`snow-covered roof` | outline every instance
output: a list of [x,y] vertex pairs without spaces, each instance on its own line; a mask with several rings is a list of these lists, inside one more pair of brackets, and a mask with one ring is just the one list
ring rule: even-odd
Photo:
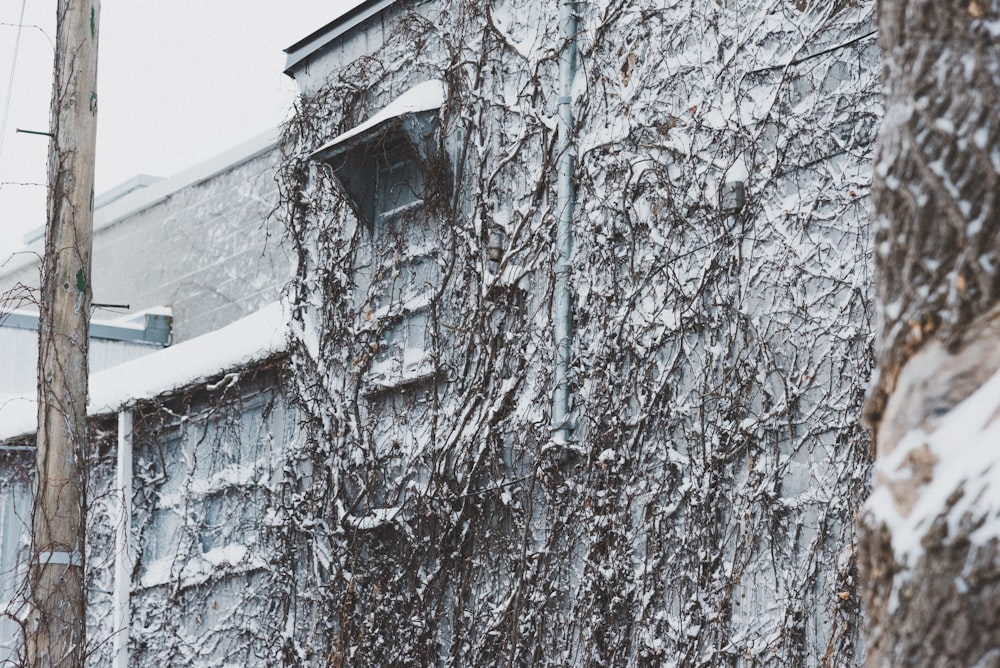
[[[88,414],[94,416],[112,413],[129,404],[169,393],[244,367],[254,362],[264,360],[287,350],[288,318],[282,303],[275,302],[255,313],[218,330],[92,375],[90,379]],[[37,410],[35,396],[0,396],[0,441],[36,431]]]
[[433,79],[421,83],[409,89],[363,123],[339,135],[323,145],[311,154],[310,158],[315,159],[356,137],[360,136],[387,122],[409,113],[416,113],[434,110],[439,108],[443,105],[447,95],[447,90],[443,80]]

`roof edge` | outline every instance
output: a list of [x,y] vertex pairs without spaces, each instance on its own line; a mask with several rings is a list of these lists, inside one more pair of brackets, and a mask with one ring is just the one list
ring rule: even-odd
[[284,74],[294,79],[299,66],[332,42],[365,21],[397,2],[399,0],[365,0],[359,4],[299,41],[283,50],[287,55]]
[[[88,418],[116,413],[125,407],[168,396],[269,360],[287,356],[289,349],[289,308],[281,302],[272,302],[259,310],[220,329],[92,374],[89,379]],[[0,395],[0,445],[35,432],[37,428],[37,409],[33,395]]]
[[[133,215],[143,212],[188,187],[197,185],[218,175],[239,167],[277,148],[280,140],[281,127],[274,127],[259,135],[166,178],[161,178],[141,187],[136,188],[94,210],[93,229],[95,233]],[[0,277],[7,276],[39,262],[41,258],[41,245],[46,227],[42,226],[24,235],[32,240],[5,258],[0,255]]]
[[94,212],[94,232],[151,207],[185,188],[197,185],[219,174],[232,170],[261,156],[276,148],[280,139],[281,127],[275,127],[238,145],[169,177],[161,179],[150,185],[133,191],[127,195],[109,203]]

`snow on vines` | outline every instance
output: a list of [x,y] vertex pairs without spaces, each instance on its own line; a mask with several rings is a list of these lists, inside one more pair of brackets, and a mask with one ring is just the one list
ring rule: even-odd
[[[871,154],[880,112],[872,3],[775,0],[708,2],[626,0],[580,3],[579,66],[574,88],[577,201],[572,278],[575,328],[572,369],[574,441],[565,449],[550,438],[557,78],[557,3],[499,1],[402,3],[387,14],[387,44],[311,78],[284,135],[280,212],[300,261],[293,287],[292,390],[308,435],[287,454],[288,493],[269,512],[279,520],[273,548],[286,557],[267,585],[290,602],[284,651],[299,660],[364,665],[844,665],[858,662],[852,518],[863,497],[869,466],[868,443],[856,421],[870,365],[870,249],[866,226]],[[421,344],[422,374],[385,384],[374,380],[390,319],[380,302],[371,230],[357,220],[329,170],[307,158],[314,149],[361,122],[413,84],[432,78],[445,80],[449,95],[437,118],[442,155],[425,176],[425,215],[433,235],[434,285],[421,309],[427,328]],[[745,180],[747,203],[736,213],[721,213],[718,194],[725,180]],[[498,260],[485,250],[500,242]]]

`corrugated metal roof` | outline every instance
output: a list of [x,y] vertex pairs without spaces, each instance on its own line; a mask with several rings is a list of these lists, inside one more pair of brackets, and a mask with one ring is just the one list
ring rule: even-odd
[[[0,348],[3,352],[4,362],[4,371],[0,376],[0,394],[21,394],[33,391],[36,386],[38,341],[37,332],[27,329],[0,327]],[[90,371],[96,373],[152,353],[162,348],[131,341],[92,338],[90,342],[88,359]]]

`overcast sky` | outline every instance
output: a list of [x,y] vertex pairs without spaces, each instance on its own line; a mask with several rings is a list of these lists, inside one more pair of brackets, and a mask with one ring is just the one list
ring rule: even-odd
[[[100,31],[98,93],[99,97],[96,190],[98,195],[140,173],[167,177],[255,136],[282,122],[288,116],[295,93],[295,82],[284,76],[284,49],[342,13],[357,0],[103,0]],[[44,225],[47,137],[15,133],[16,128],[48,131],[56,0],[0,0],[0,114],[8,97],[19,15],[25,6],[10,103],[0,147],[0,264],[20,245],[24,232]]]

